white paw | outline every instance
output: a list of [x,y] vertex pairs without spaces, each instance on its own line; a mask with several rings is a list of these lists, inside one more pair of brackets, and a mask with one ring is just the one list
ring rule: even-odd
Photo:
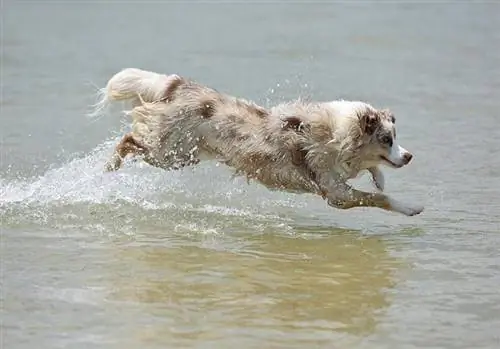
[[408,216],[414,216],[419,214],[423,212],[424,208],[423,206],[417,205],[418,206],[406,207],[405,210],[404,214]]
[[419,214],[424,211],[424,207],[420,205],[407,205],[393,199],[390,200],[390,201],[393,211],[401,213],[407,216],[414,216]]

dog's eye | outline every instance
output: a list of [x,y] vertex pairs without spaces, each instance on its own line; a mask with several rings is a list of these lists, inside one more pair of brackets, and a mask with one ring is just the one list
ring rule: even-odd
[[393,141],[392,137],[391,137],[387,135],[385,136],[383,136],[381,140],[382,143],[389,146],[392,146],[393,142]]

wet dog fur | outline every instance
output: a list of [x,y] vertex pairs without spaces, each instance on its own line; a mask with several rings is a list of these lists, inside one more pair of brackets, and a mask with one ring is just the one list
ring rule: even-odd
[[[396,142],[395,117],[389,110],[375,108],[369,104],[359,101],[308,102],[299,100],[279,104],[269,108],[264,108],[250,101],[225,94],[190,79],[173,74],[166,75],[135,68],[127,68],[115,74],[101,91],[94,113],[98,113],[112,101],[131,101],[132,108],[125,112],[132,118],[132,131],[122,138],[106,166],[107,172],[120,169],[124,157],[140,155],[150,165],[168,170],[177,169],[198,164],[201,160],[217,160],[234,169],[236,175],[242,175],[258,182],[270,189],[299,193],[309,193],[319,195],[335,208],[374,207],[411,216],[421,213],[424,207],[405,204],[384,194],[384,177],[380,169],[381,164],[397,169],[408,164],[413,155]],[[373,193],[358,190],[347,184],[348,180],[356,177],[365,170],[369,171],[378,191]]]

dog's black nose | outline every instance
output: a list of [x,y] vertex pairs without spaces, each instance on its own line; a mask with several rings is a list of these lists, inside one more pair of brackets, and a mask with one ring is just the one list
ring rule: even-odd
[[406,153],[404,156],[404,160],[407,165],[411,160],[413,157],[414,156],[410,153]]

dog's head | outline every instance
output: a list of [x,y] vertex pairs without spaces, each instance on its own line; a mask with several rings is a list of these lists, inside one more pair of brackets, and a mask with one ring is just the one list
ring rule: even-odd
[[369,108],[358,114],[361,131],[363,135],[363,162],[378,164],[382,164],[394,168],[400,168],[408,164],[411,160],[413,156],[410,152],[398,144],[396,137],[395,118],[393,114],[388,109],[378,110]]

